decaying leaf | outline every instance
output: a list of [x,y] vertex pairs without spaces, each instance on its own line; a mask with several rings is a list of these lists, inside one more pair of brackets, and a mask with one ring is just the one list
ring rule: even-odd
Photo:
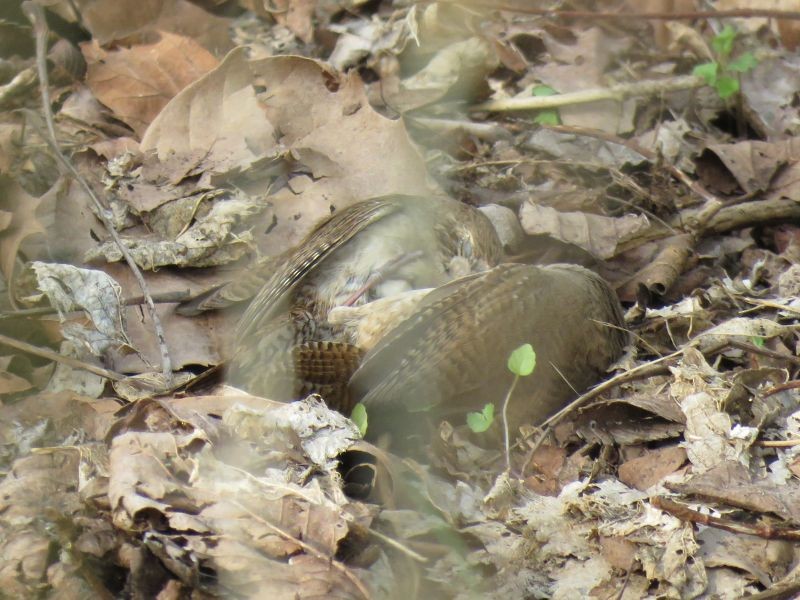
[[113,110],[116,117],[130,126],[138,135],[142,135],[153,119],[178,92],[216,66],[217,61],[210,53],[192,39],[169,33],[163,32],[156,41],[108,50],[101,47],[97,42],[84,44],[82,49],[88,65],[87,83],[97,99]]
[[520,212],[522,227],[528,235],[546,234],[563,241],[577,245],[598,258],[612,258],[619,250],[620,244],[631,239],[648,228],[649,223],[647,217],[630,215],[620,218],[613,218],[583,213],[563,213],[551,208],[539,205],[533,202],[526,202]]
[[[124,319],[121,307],[121,288],[112,278],[102,271],[80,269],[70,265],[51,264],[35,262],[30,265],[36,276],[39,288],[47,297],[52,306],[57,310],[61,319],[64,337],[77,345],[83,346],[96,356],[101,356],[112,345],[128,345]],[[76,323],[66,323],[66,314],[82,310],[91,320],[93,330]]]
[[5,225],[0,230],[0,270],[8,286],[12,281],[17,253],[22,242],[32,235],[45,233],[45,229],[37,219],[36,212],[41,200],[26,193],[18,183],[3,176],[0,180],[0,208],[2,215],[0,219]]

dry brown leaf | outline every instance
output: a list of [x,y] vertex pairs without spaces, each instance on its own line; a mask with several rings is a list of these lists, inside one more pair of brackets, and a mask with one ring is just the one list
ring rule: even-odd
[[231,48],[227,19],[212,15],[188,0],[76,0],[75,4],[80,13],[82,24],[91,32],[93,40],[102,45],[134,35],[150,31],[167,31],[191,38],[218,56]]
[[744,192],[749,194],[768,190],[775,175],[787,164],[795,165],[800,159],[800,141],[794,139],[779,141],[774,143],[754,141],[748,141],[729,144],[709,145],[708,149],[716,155],[728,170],[726,176],[735,178]]
[[318,220],[356,201],[391,193],[430,194],[436,187],[429,183],[424,161],[410,139],[402,121],[386,119],[369,106],[361,80],[354,73],[340,77],[320,62],[296,57],[274,57],[252,63],[252,68],[267,88],[260,96],[271,123],[279,124],[283,136],[280,141],[310,174],[300,173],[290,179],[288,185],[269,198],[274,207],[266,213],[266,223],[274,222],[263,244],[269,254],[275,254],[300,240]]
[[0,396],[5,395],[14,394],[31,389],[33,386],[30,382],[25,379],[3,369],[0,373]]
[[521,224],[526,233],[530,235],[546,234],[562,241],[576,245],[598,258],[605,259],[611,258],[616,254],[621,243],[635,239],[636,234],[648,230],[649,222],[645,216],[628,215],[620,218],[607,217],[579,212],[561,212],[549,207],[542,206],[532,201],[523,204],[520,213]]
[[694,476],[687,482],[670,486],[674,490],[687,494],[699,495],[709,501],[723,503],[765,515],[776,515],[795,528],[800,524],[800,485],[795,479],[779,484],[767,478],[758,478],[749,473],[747,467],[737,462],[722,462],[713,469]]
[[194,155],[204,158],[204,164],[214,167],[219,173],[232,169],[246,169],[251,163],[275,150],[275,128],[265,117],[256,100],[252,85],[252,76],[245,60],[245,50],[240,48],[230,52],[219,65],[174,97],[147,129],[142,138],[142,151],[155,150],[161,160],[174,153],[180,156]]
[[[0,209],[6,214],[7,226],[0,231],[0,270],[8,285],[12,280],[17,253],[22,242],[30,236],[40,233],[47,233],[37,218],[36,211],[42,199],[31,196],[14,181],[4,177],[0,177]],[[7,218],[8,213],[13,215],[11,219]]]
[[18,147],[21,142],[24,128],[22,124],[18,123],[0,123],[0,175],[9,175],[12,167],[18,157]]
[[[575,38],[566,43],[550,35],[545,35],[543,39],[553,59],[533,68],[532,73],[542,82],[561,93],[604,87],[607,83],[604,77],[606,69],[612,64],[616,57],[629,47],[630,41],[626,38],[614,37],[597,27],[592,27],[583,31],[576,32]],[[627,100],[623,102],[604,101],[568,106],[559,109],[560,120],[566,125],[599,129],[613,133],[627,133],[633,129],[633,119],[636,108],[636,100]]]
[[189,84],[201,77],[217,65],[216,59],[193,39],[162,31],[156,41],[108,50],[103,49],[96,41],[82,44],[81,48],[87,62],[87,84],[98,99],[114,111],[115,115],[141,136],[155,117],[172,98]]
[[271,5],[270,13],[277,23],[285,26],[301,40],[305,43],[312,43],[314,36],[314,30],[312,20],[317,2],[314,0],[275,0]]
[[633,567],[635,563],[636,545],[622,537],[600,537],[600,543],[602,550],[602,554],[609,563],[618,569],[629,570]]
[[[698,10],[695,0],[625,0],[626,10],[636,14],[647,13],[664,13],[687,12]],[[659,20],[649,22],[655,33],[655,40],[659,48],[666,49],[674,42],[674,30],[671,29],[672,22]]]
[[643,456],[635,458],[626,462],[619,467],[619,480],[630,486],[643,491],[660,482],[663,478],[677,470],[685,463],[687,458],[686,451],[679,447],[667,447],[648,452]]
[[[179,535],[182,552],[191,552],[194,577],[200,568],[213,568],[224,586],[249,594],[255,590],[276,597],[307,596],[325,588],[327,597],[349,598],[355,590],[353,578],[331,564],[339,546],[355,522],[369,523],[367,513],[342,495],[334,478],[335,458],[358,434],[341,416],[327,410],[319,401],[280,405],[261,400],[262,406],[235,404],[222,412],[222,423],[213,427],[207,416],[197,413],[188,403],[183,410],[191,420],[183,419],[163,402],[145,401],[131,408],[124,428],[115,428],[111,444],[109,494],[115,526],[128,530],[135,528],[148,516],[169,524],[170,533],[161,535],[162,527],[152,527],[152,533],[168,549],[174,546],[173,535]],[[176,554],[169,549],[161,559],[169,566]],[[310,478],[306,470],[310,460],[318,471]],[[326,436],[330,443],[323,449],[317,444]]]
[[432,104],[446,97],[471,102],[475,100],[484,88],[486,75],[497,67],[497,60],[490,45],[480,38],[470,38],[455,42],[439,50],[431,60],[420,70],[400,82],[400,88],[397,94],[390,94],[386,99],[389,105],[399,112],[406,112]]
[[[792,44],[796,43],[798,34],[798,22],[794,20],[758,18],[739,18],[731,20],[737,30],[749,33],[756,33],[761,29],[768,26],[778,33],[787,49],[794,50]],[[796,0],[717,0],[715,10],[730,10],[743,9],[747,10],[762,9],[792,12],[800,10],[800,2]]]
[[[165,330],[166,339],[174,369],[180,369],[188,365],[200,365],[207,366],[219,364],[222,350],[227,344],[227,336],[232,326],[227,317],[211,311],[193,319],[178,316],[174,311],[175,304],[158,304],[156,308]],[[112,363],[115,370],[122,373],[142,373],[152,370],[152,365],[159,365],[160,355],[150,316],[142,306],[130,306],[125,309],[128,335],[137,353],[112,352]],[[208,285],[207,279],[197,274],[190,279],[188,274],[175,273],[168,270],[160,270],[153,273],[147,273],[146,277],[150,291],[154,294],[184,289],[198,290]],[[124,297],[140,296],[141,292],[126,264],[109,264],[103,268],[121,285]]]

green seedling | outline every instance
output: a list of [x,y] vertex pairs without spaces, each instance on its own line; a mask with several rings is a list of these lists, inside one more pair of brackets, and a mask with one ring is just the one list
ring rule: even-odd
[[[538,112],[534,119],[534,123],[545,125],[560,125],[561,123],[559,114],[557,109],[545,109]],[[546,85],[538,85],[533,88],[532,95],[538,97],[557,95],[557,91],[551,87]]]
[[531,344],[524,344],[512,352],[508,360],[508,367],[515,377],[504,400],[502,414],[503,419],[506,465],[507,470],[509,473],[511,469],[510,456],[510,442],[509,427],[507,413],[511,397],[520,377],[528,376],[534,371],[536,364],[536,355]]
[[[536,355],[531,344],[524,344],[516,349],[510,354],[507,365],[509,370],[514,374],[514,378],[510,386],[503,403],[502,414],[507,469],[510,471],[510,439],[507,412],[511,397],[520,377],[528,376],[534,371],[536,364]],[[481,412],[471,412],[467,414],[467,424],[474,433],[484,433],[491,425],[494,420],[495,406],[491,403],[487,403]]]
[[721,32],[714,37],[711,44],[714,51],[716,60],[696,65],[692,74],[703,78],[709,86],[713,87],[721,99],[727,99],[740,91],[739,75],[753,69],[758,63],[752,52],[744,52],[732,57],[735,41],[738,34],[732,26],[726,25]]
[[513,351],[509,357],[508,362],[508,369],[515,375],[515,379],[512,385],[512,390],[519,377],[529,376],[532,373],[536,365],[536,355],[531,344],[524,344]]
[[[536,356],[531,344],[524,344],[511,353],[508,360],[508,368],[515,376],[506,397],[503,408],[503,418],[505,423],[508,401],[520,377],[527,376],[533,372],[536,362]],[[494,403],[487,403],[480,412],[471,412],[467,414],[467,424],[474,433],[482,433],[489,429],[494,420],[495,408]],[[506,439],[509,434],[506,430]]]
[[487,403],[481,412],[469,412],[466,419],[468,427],[475,433],[482,433],[489,429],[494,420],[494,414],[495,408],[493,403]]
[[361,403],[357,403],[354,407],[351,413],[350,419],[356,424],[362,437],[364,437],[367,431],[368,425],[368,417],[366,407]]

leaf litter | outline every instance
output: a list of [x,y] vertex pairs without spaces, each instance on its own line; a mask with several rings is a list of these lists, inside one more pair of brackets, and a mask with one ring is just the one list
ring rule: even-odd
[[[735,0],[714,2],[715,17],[702,2],[572,2],[569,13],[542,14],[525,6],[460,3],[250,1],[134,3],[42,2],[63,24],[55,28],[50,90],[58,142],[93,190],[150,285],[176,373],[172,386],[157,373],[162,351],[134,280],[84,192],[59,171],[46,146],[30,38],[0,46],[0,269],[3,275],[0,336],[1,583],[9,597],[288,597],[687,598],[792,597],[800,591],[798,563],[798,310],[800,247],[796,88],[797,20],[756,10],[800,11],[794,0],[760,6]],[[319,219],[356,201],[388,193],[430,194],[443,192],[477,205],[504,222],[506,248],[518,261],[581,262],[600,270],[624,299],[635,342],[595,398],[539,429],[531,427],[512,453],[512,470],[463,423],[441,423],[431,466],[400,459],[362,441],[355,425],[314,398],[283,406],[210,381],[187,391],[179,383],[223,361],[237,309],[188,318],[175,312],[176,300],[223,283],[297,243]],[[716,35],[733,26],[735,57],[749,51],[755,59],[730,101],[688,76],[696,65],[720,59]],[[537,108],[513,108],[529,98],[548,101],[558,119],[537,120]],[[1,24],[30,34],[16,1]],[[590,90],[613,90],[590,101],[574,96]],[[543,98],[532,91],[543,84],[557,93]]]

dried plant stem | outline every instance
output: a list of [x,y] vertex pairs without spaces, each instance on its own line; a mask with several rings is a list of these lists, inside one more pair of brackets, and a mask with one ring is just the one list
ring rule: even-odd
[[[0,311],[0,319],[32,317],[55,314],[57,311],[53,306],[46,306],[33,308],[5,311]],[[176,303],[187,299],[190,295],[189,290],[181,291],[165,292],[161,294],[154,294],[151,296],[155,304],[168,303]],[[125,306],[134,306],[143,304],[146,300],[142,295],[125,299],[122,303]],[[79,313],[83,310],[75,310],[74,313]]]
[[7,84],[0,86],[0,106],[7,104],[13,99],[19,96],[27,91],[36,84],[37,78],[36,70],[32,67],[28,67],[20,72]]
[[703,78],[691,75],[687,75],[661,80],[626,83],[614,85],[607,88],[598,88],[549,96],[530,96],[491,100],[471,107],[472,111],[504,112],[528,110],[535,110],[587,103],[605,100],[613,100],[620,101],[630,97],[651,96],[670,92],[693,89],[707,85]]
[[507,413],[511,397],[520,377],[517,373],[514,378],[514,379],[507,393],[503,403],[502,412],[502,419],[504,434],[504,446],[507,472],[510,472],[511,468],[510,451],[510,434]]
[[333,558],[318,550],[313,546],[294,536],[277,525],[258,515],[239,502],[233,500],[232,504],[236,506],[251,518],[274,532],[281,537],[297,545],[307,553],[326,563],[343,574],[356,588],[365,600],[369,600],[371,596],[368,590],[352,570],[341,562]]
[[662,371],[663,363],[683,355],[683,348],[665,356],[659,357],[613,377],[594,387],[548,418],[541,424],[538,437],[528,453],[529,460],[543,442],[552,428],[567,416],[586,404],[592,399],[604,392],[622,383],[649,376]]
[[740,18],[746,19],[753,18],[763,18],[783,20],[800,20],[800,11],[787,11],[775,9],[758,9],[754,8],[704,11],[620,12],[585,11],[536,8],[521,2],[517,4],[497,2],[493,0],[439,0],[444,3],[456,3],[473,7],[535,15],[552,18],[562,18],[623,21],[630,20],[665,20],[669,21],[705,19]]
[[651,499],[651,505],[670,514],[683,521],[700,524],[739,534],[744,534],[772,540],[787,540],[795,542],[800,541],[800,530],[790,526],[775,526],[759,523],[751,524],[701,513],[664,496],[656,496]]
[[427,558],[404,545],[398,541],[374,529],[369,529],[368,533],[377,539],[404,554],[413,560],[421,563],[425,563],[429,562]]
[[115,381],[122,381],[125,377],[117,373],[68,356],[64,356],[47,348],[40,347],[0,334],[0,344],[40,357],[67,365],[73,368],[81,369],[102,377]]
[[172,383],[172,365],[163,327],[147,284],[138,266],[110,220],[101,202],[87,182],[61,151],[57,140],[51,107],[49,91],[49,83],[46,62],[46,47],[48,31],[42,7],[34,2],[27,1],[22,3],[24,12],[33,25],[36,44],[36,58],[44,115],[49,136],[47,141],[57,160],[66,171],[70,173],[92,200],[98,216],[120,250],[138,283],[153,324],[161,356],[162,373],[167,387]]

